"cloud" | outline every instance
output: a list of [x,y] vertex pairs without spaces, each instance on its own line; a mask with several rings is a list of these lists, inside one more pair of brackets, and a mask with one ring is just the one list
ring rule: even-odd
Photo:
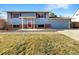
[[48,10],[57,9],[61,9],[59,8],[64,9],[68,9],[70,5],[68,4],[48,4],[45,9]]

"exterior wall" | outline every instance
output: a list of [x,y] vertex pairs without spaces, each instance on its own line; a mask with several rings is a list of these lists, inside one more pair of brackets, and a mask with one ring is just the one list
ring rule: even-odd
[[71,28],[79,28],[79,8],[77,11],[73,16],[71,20],[72,22],[71,26],[73,27]]
[[49,24],[49,22],[48,18],[39,18],[37,19],[36,19],[35,23],[38,24]]
[[[49,15],[50,14],[46,13],[46,18],[36,18],[31,20],[33,20],[32,27],[32,29],[34,24],[36,28],[37,28],[39,24],[44,24],[44,27],[47,28],[52,28],[61,29],[66,28],[64,29],[69,28],[70,28],[70,20],[66,19],[57,19],[59,18],[55,19],[51,19],[50,20]],[[9,25],[11,25],[11,26],[8,27],[11,27],[12,29],[12,25],[20,25],[19,26],[19,28],[23,28],[22,27],[21,23],[22,25],[22,20],[19,18],[11,18],[11,14],[9,12],[8,15],[8,19]],[[36,13],[21,13],[21,16],[36,16]],[[28,20],[30,19],[25,19],[23,20],[24,24],[23,22],[24,26],[24,28],[27,28],[27,23],[28,25],[27,20]]]
[[12,25],[8,25],[7,27],[7,31],[8,29],[9,31],[13,29],[13,26]]
[[48,19],[49,18],[39,18],[35,20],[36,28],[38,28],[38,25],[44,25],[44,28],[50,28],[50,23]]
[[6,29],[5,26],[6,28],[6,23],[5,19],[0,19],[0,29]]
[[72,22],[72,28],[79,28],[79,22]]
[[49,13],[46,13],[46,18],[49,18]]
[[[11,23],[9,24],[17,25],[22,24],[22,19],[18,18],[12,18],[9,22]],[[30,19],[24,19],[23,22],[23,24],[29,24],[26,22]],[[33,19],[32,20],[33,24],[36,24],[34,23],[35,19]],[[36,19],[37,20],[39,19]],[[39,22],[40,21],[38,21],[38,22]]]
[[[7,17],[9,24],[16,25],[22,24],[22,20],[19,18],[11,18],[11,13],[8,13],[8,19]],[[36,20],[36,24],[41,24],[46,23],[47,19],[45,19],[48,18],[48,13],[46,13],[46,17],[46,18],[38,18],[34,19]],[[35,16],[36,17],[36,13],[30,13],[26,12],[28,13],[21,13],[21,16]],[[27,20],[29,19],[27,19],[23,21],[25,25],[26,23],[27,25]]]
[[73,16],[71,20],[73,22],[79,22],[79,8],[77,11]]
[[7,13],[7,20],[10,25],[11,16],[11,13]]
[[51,20],[51,28],[60,29],[66,29],[70,28],[70,20],[66,20],[62,19],[64,20]]
[[[38,18],[34,19],[35,23],[38,24],[48,24],[49,23],[48,19],[44,18]],[[11,23],[9,24],[17,25],[22,24],[22,20],[18,18],[12,18],[9,22]],[[25,19],[23,20],[24,24],[27,24],[27,20],[28,20],[30,19]],[[33,21],[33,23],[34,23],[34,22]]]
[[18,18],[13,18],[9,20],[10,24],[15,25],[17,25],[22,24],[22,20]]

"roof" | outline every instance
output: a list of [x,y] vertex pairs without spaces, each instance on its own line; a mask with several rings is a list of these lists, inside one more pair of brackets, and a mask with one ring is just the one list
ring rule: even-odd
[[72,17],[73,19],[75,15],[76,17],[76,14],[79,14],[79,7],[75,12],[73,16]]
[[49,11],[4,11],[7,12],[44,12],[49,13]]

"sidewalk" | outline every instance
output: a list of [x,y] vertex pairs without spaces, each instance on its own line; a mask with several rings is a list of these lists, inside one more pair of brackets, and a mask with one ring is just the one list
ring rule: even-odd
[[59,31],[57,32],[65,35],[69,37],[78,41],[79,41],[79,30],[75,30],[77,29],[73,30],[67,30]]

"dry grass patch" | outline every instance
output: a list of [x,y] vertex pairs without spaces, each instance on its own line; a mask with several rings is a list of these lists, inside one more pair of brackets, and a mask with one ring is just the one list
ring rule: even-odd
[[56,55],[56,54],[60,55],[64,54],[62,55],[67,54],[69,55],[74,54],[79,54],[79,42],[76,41],[64,35],[55,33],[50,33],[52,34],[48,33],[43,33],[45,34],[39,33],[41,34],[33,33],[35,34],[31,33],[33,34],[27,33],[29,34],[0,34],[0,54],[5,55],[21,55],[19,54],[24,55],[28,55],[26,54],[31,55]]

